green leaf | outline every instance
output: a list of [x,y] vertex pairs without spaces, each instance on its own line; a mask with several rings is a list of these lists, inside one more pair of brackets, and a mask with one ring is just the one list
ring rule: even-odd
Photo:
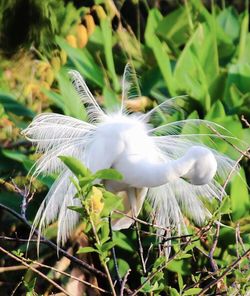
[[186,290],[183,295],[184,296],[192,295],[196,295],[202,291],[202,289],[200,288],[192,288],[187,290]]
[[120,102],[117,97],[114,91],[113,91],[109,88],[106,85],[103,89],[104,102],[104,106],[111,111],[115,109],[113,108],[119,106]]
[[79,160],[73,157],[69,156],[59,156],[59,157],[63,162],[76,176],[76,177],[80,177],[89,176],[91,173],[88,168],[83,165]]
[[229,7],[224,9],[218,14],[217,21],[220,26],[223,30],[233,41],[239,37],[240,27],[239,18],[236,11],[233,7]]
[[169,288],[170,296],[180,296],[180,295],[176,289],[171,287]]
[[11,94],[3,93],[5,92],[0,92],[0,104],[2,104],[6,112],[9,112],[19,116],[24,116],[31,117],[31,118],[35,116],[35,113],[27,108],[23,105],[17,101],[15,99]]
[[64,110],[66,115],[69,115],[82,120],[86,120],[87,116],[86,111],[80,98],[80,97],[75,90],[70,80],[70,78],[68,74],[65,70],[62,69],[57,75],[57,79],[59,84],[59,88],[61,93],[60,98],[62,101],[63,106],[63,110]]
[[159,11],[155,9],[152,9],[149,13],[145,34],[145,37],[147,45],[151,48],[153,52],[159,68],[164,79],[166,85],[170,94],[170,95],[174,96],[176,94],[175,92],[175,88],[171,67],[170,60],[167,52],[167,48],[166,44],[165,44],[159,40],[155,33],[155,29],[157,28],[159,22],[162,17]]
[[184,285],[182,276],[179,272],[178,275],[178,281],[179,289],[182,290]]
[[228,214],[232,212],[231,205],[231,201],[229,197],[230,196],[225,196],[227,197],[224,197],[218,210],[220,212],[218,213],[224,214]]
[[104,84],[103,74],[99,67],[96,63],[93,57],[88,51],[85,47],[84,49],[73,48],[66,42],[64,38],[58,36],[57,35],[56,40],[60,47],[65,50],[69,57],[70,58],[77,69],[84,77],[84,78],[88,79],[95,84],[103,88]]
[[102,169],[104,170],[99,170],[99,171],[94,174],[96,175],[94,175],[96,179],[113,180],[122,180],[123,178],[122,174],[117,171],[118,170],[112,169]]
[[108,251],[109,250],[115,246],[116,244],[116,242],[115,241],[112,241],[108,242],[102,245],[101,247],[101,251],[104,252]]
[[145,292],[143,293],[147,293],[151,291],[152,291],[152,286],[149,280],[147,282],[147,277],[141,277],[141,284],[145,284],[144,283],[146,284],[142,287],[141,291]]
[[22,153],[18,151],[3,149],[1,150],[3,155],[9,158],[22,163],[27,160],[28,160],[28,157]]
[[84,214],[84,209],[82,207],[76,206],[68,206],[67,208],[76,212],[81,213],[79,214]]
[[238,49],[238,54],[239,60],[240,60],[248,62],[249,60],[249,29],[248,31],[249,23],[249,12],[246,10],[243,15],[240,32],[240,39]]
[[250,203],[247,186],[246,180],[245,173],[243,169],[240,170],[240,175],[238,174],[234,177],[231,183],[230,195],[231,199],[232,209],[232,216],[234,221],[236,221],[248,213],[250,208]]
[[116,246],[126,251],[130,252],[134,252],[135,248],[135,247],[132,240],[123,233],[121,232],[115,231],[113,234],[114,239],[116,243]]
[[104,201],[104,208],[102,212],[103,217],[104,216],[108,216],[110,213],[111,212],[118,209],[121,210],[123,209],[123,199],[120,197],[108,191],[104,191],[103,193]]
[[81,247],[77,252],[77,254],[91,253],[92,252],[100,253],[98,250],[92,247]]
[[27,290],[26,296],[32,296],[36,295],[35,290],[34,292],[36,282],[36,278],[31,279],[29,282],[28,282],[24,280],[23,282],[25,287]]
[[233,99],[230,94],[230,90],[231,86],[235,84],[237,88],[241,93],[245,93],[250,92],[250,64],[248,63],[244,63],[240,62],[242,63],[233,64],[229,66],[228,74],[226,82],[225,90],[224,91],[223,100],[226,106],[227,106],[229,110],[233,107],[235,107],[235,103],[236,103],[236,107],[238,106],[238,102],[234,102]]
[[104,51],[107,67],[112,78],[113,84],[115,90],[118,91],[120,90],[120,84],[117,75],[116,76],[114,61],[113,57],[113,53],[112,46],[113,48],[112,39],[112,26],[111,22],[109,18],[104,18],[106,19],[102,19],[100,24],[102,32],[103,38]]
[[216,118],[222,118],[226,116],[225,110],[223,105],[221,101],[219,100],[217,100],[212,106],[208,113],[207,112],[206,118],[207,120],[211,120],[212,121]]
[[187,41],[189,30],[189,25],[186,8],[182,6],[181,7],[168,14],[158,23],[157,29],[156,33],[166,40],[169,41],[173,42],[177,47],[183,44]]
[[154,268],[156,269],[166,262],[166,257],[164,256],[160,256],[162,257],[157,258],[154,263]]

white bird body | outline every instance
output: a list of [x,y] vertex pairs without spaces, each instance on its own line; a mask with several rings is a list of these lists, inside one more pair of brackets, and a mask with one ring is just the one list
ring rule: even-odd
[[[45,173],[60,172],[59,177],[53,185],[38,212],[34,222],[34,227],[39,226],[40,232],[50,223],[58,218],[58,244],[65,242],[78,222],[79,218],[78,214],[67,207],[73,205],[80,205],[79,199],[73,198],[77,190],[70,181],[71,173],[57,157],[61,155],[67,155],[75,157],[81,161],[93,172],[107,168],[113,168],[119,171],[124,177],[121,181],[106,181],[105,185],[107,189],[123,197],[124,203],[124,214],[137,217],[146,197],[150,201],[158,224],[162,226],[175,228],[178,233],[186,232],[183,214],[201,225],[210,214],[201,200],[201,196],[209,201],[215,197],[219,199],[223,196],[223,189],[214,178],[215,174],[222,176],[234,168],[236,162],[210,148],[192,141],[187,135],[172,135],[171,131],[179,128],[188,123],[195,124],[207,124],[202,120],[175,122],[160,127],[154,128],[146,122],[155,110],[150,111],[146,114],[126,114],[123,107],[115,113],[104,113],[95,100],[81,77],[76,71],[71,72],[73,83],[84,103],[89,103],[88,113],[93,119],[93,123],[87,123],[67,116],[56,114],[44,114],[38,115],[24,132],[25,136],[37,145],[37,149],[44,154],[38,162],[34,175]],[[113,229],[117,230],[129,227],[134,221],[126,216],[113,222]],[[123,101],[128,93],[125,82],[130,71],[127,65],[123,79]],[[156,131],[165,132],[165,136],[154,135]],[[166,101],[163,106],[168,106],[170,102]]]

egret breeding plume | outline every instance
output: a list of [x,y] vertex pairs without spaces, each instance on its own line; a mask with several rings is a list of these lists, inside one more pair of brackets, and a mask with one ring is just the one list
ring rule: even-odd
[[222,199],[223,189],[215,177],[223,177],[235,167],[235,162],[226,156],[206,146],[198,140],[205,135],[191,134],[181,134],[182,127],[202,125],[217,128],[223,128],[211,122],[200,120],[184,120],[170,123],[156,127],[149,124],[151,118],[161,109],[169,113],[173,108],[175,99],[168,99],[147,113],[129,113],[126,109],[126,100],[132,99],[136,93],[137,85],[134,71],[128,64],[124,71],[122,83],[122,95],[121,106],[114,111],[110,112],[102,110],[88,88],[83,78],[75,71],[70,72],[73,84],[87,110],[89,122],[85,122],[68,116],[51,113],[39,114],[23,132],[26,137],[36,145],[38,153],[43,153],[36,165],[34,176],[41,174],[59,173],[58,177],[52,186],[37,213],[34,223],[41,231],[49,224],[58,219],[58,227],[57,244],[64,244],[79,220],[79,214],[67,207],[81,205],[79,199],[75,198],[76,190],[75,186],[69,179],[73,176],[71,172],[61,161],[58,157],[62,155],[72,156],[80,160],[93,172],[108,168],[113,168],[119,171],[123,176],[122,181],[104,181],[107,189],[123,197],[125,216],[113,221],[113,230],[128,228],[134,221],[127,216],[138,216],[144,202],[147,198],[151,204],[156,223],[160,226],[173,228],[180,233],[186,232],[184,217],[188,217],[200,226],[211,215],[205,205],[204,201],[210,201],[214,198]]

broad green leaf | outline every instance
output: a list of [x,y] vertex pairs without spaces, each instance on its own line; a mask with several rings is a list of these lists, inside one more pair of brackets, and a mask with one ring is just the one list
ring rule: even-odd
[[182,276],[179,272],[178,275],[178,281],[179,289],[182,290],[184,285]]
[[226,116],[225,110],[223,105],[221,101],[219,100],[217,100],[212,106],[208,113],[207,112],[206,118],[207,120],[211,120],[212,121],[216,118],[222,118]]
[[18,151],[3,149],[2,150],[2,154],[7,157],[14,160],[22,163],[27,160],[28,160],[28,157],[24,154]]
[[150,281],[148,280],[147,282],[147,277],[141,277],[141,284],[144,284],[143,288],[140,290],[143,291],[145,293],[147,293],[151,291],[152,291],[152,286]]
[[70,78],[68,74],[64,71],[60,71],[57,75],[57,79],[59,84],[59,88],[61,93],[61,98],[63,101],[64,108],[67,112],[64,114],[72,116],[79,119],[86,120],[86,112],[80,97],[75,90],[70,80]]
[[31,118],[35,116],[35,113],[20,103],[10,94],[2,92],[0,92],[0,104],[3,105],[4,108],[6,112],[9,112],[19,116],[24,116],[31,117]]
[[162,264],[166,262],[166,260],[165,256],[160,256],[162,257],[157,258],[154,263],[154,268],[156,269],[162,265]]
[[250,208],[250,200],[249,198],[247,186],[245,174],[243,169],[240,170],[240,175],[236,175],[231,182],[231,187],[230,191],[232,210],[232,216],[234,221],[242,217],[248,213]]
[[231,205],[231,201],[229,197],[230,196],[225,196],[227,197],[224,197],[218,210],[220,212],[218,213],[224,214],[228,214],[232,212]]
[[183,296],[194,295],[196,295],[202,291],[202,289],[200,288],[193,288],[186,290],[183,294]]
[[113,52],[112,47],[113,49],[112,38],[112,27],[111,22],[109,18],[106,18],[101,20],[101,28],[103,37],[104,51],[107,67],[113,82],[114,89],[117,91],[121,90],[120,89],[120,84],[118,78],[116,74],[113,56]]
[[187,41],[189,30],[189,23],[187,13],[187,11],[184,6],[181,6],[181,7],[168,14],[163,19],[159,21],[156,32],[159,35],[165,40],[173,42],[175,46],[179,46],[183,44]]
[[189,261],[184,259],[185,260],[174,260],[168,263],[166,267],[169,271],[180,273],[181,275],[185,275],[189,274],[191,266]]
[[131,239],[123,233],[119,231],[119,232],[117,231],[113,233],[114,239],[116,243],[116,246],[126,251],[133,252],[135,247]]
[[91,174],[88,168],[87,168],[77,159],[70,156],[59,156],[59,157],[63,162],[76,176],[77,177],[81,177],[88,176]]
[[126,261],[122,259],[118,258],[118,260],[117,260],[120,276],[123,277],[127,272],[129,268],[130,270],[130,267],[127,261]]
[[239,60],[245,61],[245,62],[249,61],[249,45],[250,47],[249,39],[250,35],[249,34],[249,12],[246,10],[243,14],[242,20],[241,23],[240,39],[238,49],[238,56]]
[[114,107],[120,106],[120,102],[117,97],[115,93],[111,89],[106,86],[105,86],[103,90],[104,102],[104,106],[109,110],[113,111],[116,108]]
[[96,175],[94,175],[96,179],[111,180],[122,180],[123,178],[122,174],[117,171],[118,170],[112,169],[102,169],[104,170],[99,170],[99,171],[94,174]]
[[240,28],[239,17],[236,11],[233,7],[229,7],[222,10],[217,17],[217,21],[220,26],[227,35],[233,40],[237,39],[239,36]]
[[[230,111],[231,107],[235,107],[234,105],[235,103],[232,98],[230,94],[230,90],[231,86],[235,84],[238,90],[243,93],[250,92],[250,63],[241,63],[243,62],[235,64],[230,65],[226,82],[226,85],[224,91],[223,100]],[[238,105],[237,103],[236,101],[236,105]]]
[[166,44],[165,43],[160,41],[158,37],[156,36],[155,31],[162,17],[159,11],[155,9],[152,9],[149,13],[145,34],[146,44],[151,48],[153,52],[159,68],[164,79],[166,85],[171,96],[175,96],[175,88],[174,83],[169,56],[168,56]]
[[109,242],[108,242],[102,245],[101,248],[101,252],[105,252],[109,250],[115,246],[116,244],[116,242],[115,241],[111,241]]
[[171,287],[169,288],[170,296],[180,296],[180,295],[176,289]]
[[66,51],[69,57],[70,58],[77,69],[84,77],[100,87],[104,86],[103,74],[99,67],[94,60],[92,55],[90,54],[86,48],[83,49],[73,48],[61,37],[56,36],[56,40],[60,47]]
[[84,214],[84,209],[82,207],[76,206],[68,206],[67,208],[76,212],[81,213],[79,214]]
[[81,254],[94,252],[98,253],[100,252],[96,249],[92,247],[81,247],[77,252],[77,254]]
[[111,212],[118,209],[121,210],[123,209],[123,199],[120,197],[108,191],[104,191],[103,194],[104,199],[104,203],[105,205],[103,210],[102,213],[103,216],[108,216],[110,213]]

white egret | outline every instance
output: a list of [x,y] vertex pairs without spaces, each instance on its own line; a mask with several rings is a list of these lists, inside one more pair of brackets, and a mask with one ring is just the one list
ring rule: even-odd
[[[42,174],[59,173],[58,177],[50,189],[35,218],[34,225],[39,225],[40,232],[50,223],[58,219],[58,230],[57,241],[58,245],[65,242],[78,222],[80,216],[74,211],[70,210],[67,206],[80,205],[79,199],[73,198],[77,190],[70,180],[72,174],[60,160],[57,156],[64,155],[72,156],[80,160],[93,172],[106,168],[114,168],[123,174],[123,181],[107,181],[105,185],[107,189],[122,196],[124,200],[125,213],[130,216],[139,214],[146,197],[151,203],[157,223],[161,226],[175,228],[180,233],[186,230],[183,215],[190,218],[197,224],[201,224],[211,215],[205,206],[201,198],[211,201],[214,197],[220,199],[223,194],[222,188],[214,178],[216,173],[220,176],[231,170],[235,164],[233,160],[202,144],[198,144],[192,139],[198,139],[200,135],[184,135],[178,133],[184,125],[193,125],[208,124],[208,121],[196,120],[185,120],[171,123],[154,128],[148,123],[151,116],[161,107],[167,111],[171,108],[174,99],[170,99],[145,114],[138,113],[130,114],[125,111],[125,101],[133,95],[134,79],[134,74],[129,65],[126,65],[123,77],[123,91],[121,107],[118,111],[108,113],[101,109],[89,90],[83,78],[75,71],[69,72],[75,87],[87,109],[90,120],[89,123],[67,116],[50,113],[38,115],[24,131],[24,135],[36,145],[38,151],[43,153],[36,166],[35,175]],[[113,222],[113,229],[117,230],[129,227],[134,222],[129,217],[125,216]],[[214,128],[218,125],[209,122]]]

